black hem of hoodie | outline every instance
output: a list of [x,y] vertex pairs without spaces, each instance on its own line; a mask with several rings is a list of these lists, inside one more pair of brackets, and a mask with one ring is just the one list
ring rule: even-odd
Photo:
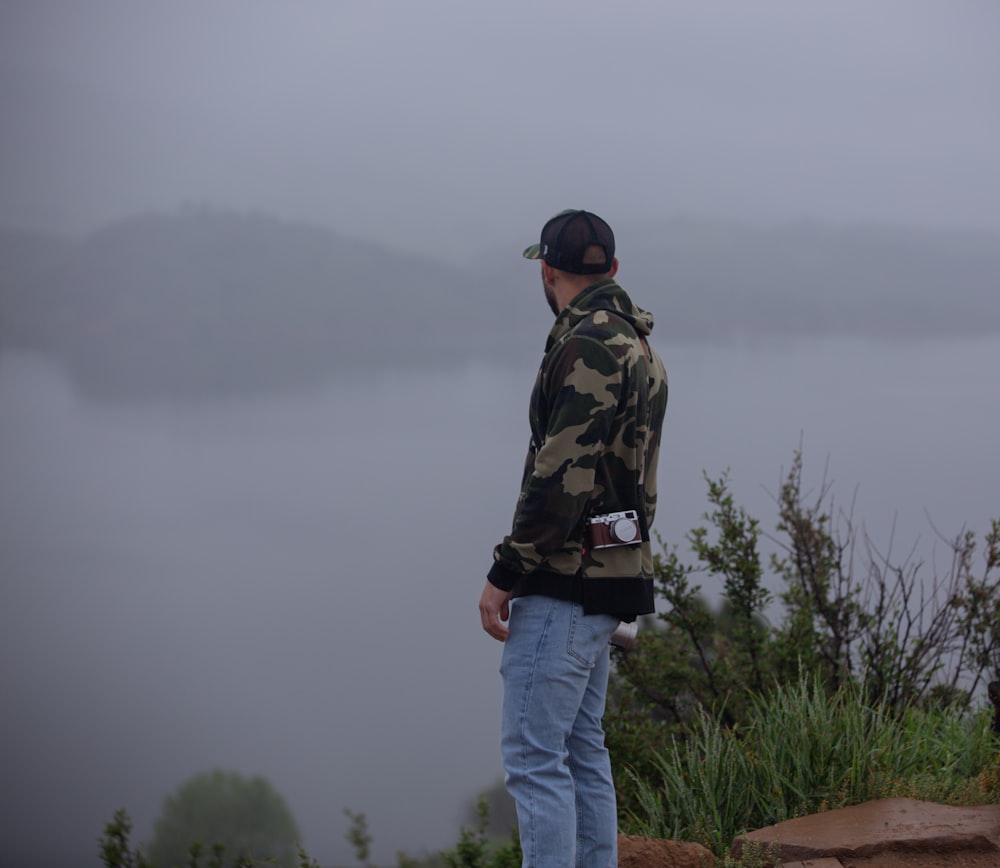
[[624,578],[599,578],[583,580],[583,606],[586,614],[600,613],[615,615],[624,621],[633,621],[637,616],[653,613],[655,609],[654,587],[652,578],[628,577]]
[[516,574],[495,562],[488,576],[490,582],[500,589],[511,591],[514,597],[537,595],[583,604],[585,614],[608,614],[616,616],[625,621],[633,621],[637,616],[655,612],[653,579],[634,577],[585,579],[578,574],[568,575],[540,570],[525,574]]

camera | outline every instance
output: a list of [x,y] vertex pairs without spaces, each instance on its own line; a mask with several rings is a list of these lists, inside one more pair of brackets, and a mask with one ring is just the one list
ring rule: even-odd
[[587,521],[590,549],[596,549],[633,544],[641,542],[641,533],[636,509],[610,513],[593,517]]
[[629,650],[635,645],[637,633],[637,621],[627,622],[621,621],[610,638],[609,644],[624,650]]

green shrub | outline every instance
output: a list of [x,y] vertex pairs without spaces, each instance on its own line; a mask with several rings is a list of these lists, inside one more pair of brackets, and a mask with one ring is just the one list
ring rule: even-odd
[[[616,652],[604,724],[617,773],[620,826],[629,833],[701,842],[729,866],[728,849],[735,836],[793,817],[883,797],[904,796],[953,804],[1000,803],[1000,756],[986,714],[971,712],[976,691],[989,676],[1000,677],[1000,520],[992,520],[977,567],[977,539],[966,531],[947,541],[952,556],[947,574],[925,577],[912,551],[900,562],[885,554],[834,505],[825,478],[811,500],[803,487],[801,451],[797,453],[775,499],[778,512],[775,537],[765,537],[757,520],[735,505],[727,474],[708,482],[709,511],[687,537],[695,561],[684,563],[677,549],[664,546],[655,563],[655,591],[667,607],[644,620],[634,651]],[[476,828],[462,827],[457,847],[421,861],[399,854],[399,868],[514,868],[521,863],[517,838],[498,843],[487,836],[487,804],[480,799]],[[101,853],[108,868],[149,868],[143,853],[129,847],[127,815],[120,811],[106,828]],[[367,868],[370,841],[365,816],[346,812],[353,823],[347,837]],[[703,575],[719,583],[721,602],[713,609],[695,579]],[[778,548],[765,562],[760,549],[764,537]],[[759,853],[743,866],[768,864],[769,854]],[[188,846],[189,865],[196,866],[201,853]],[[312,868],[304,851],[299,850],[300,868]],[[295,837],[283,831],[272,839],[283,843]],[[773,622],[767,609],[776,602],[781,607]],[[221,866],[221,851],[207,867]]]
[[287,868],[295,864],[300,833],[283,797],[262,776],[246,777],[238,773],[216,770],[195,775],[184,782],[176,792],[164,799],[162,811],[156,822],[149,852],[152,861],[162,868],[187,865],[196,860],[208,849],[212,851],[211,868],[221,868],[223,855],[249,863],[258,860],[266,860]]
[[748,722],[736,727],[725,726],[723,715],[698,712],[685,734],[673,737],[667,750],[652,759],[654,774],[645,777],[627,770],[627,785],[635,790],[635,806],[623,820],[623,827],[632,834],[696,841],[723,857],[736,836],[799,816],[891,796],[904,796],[953,804],[980,804],[1000,801],[1000,765],[986,713],[971,714],[960,709],[909,709],[900,720],[884,707],[870,705],[861,687],[846,685],[829,698],[817,678],[803,678],[788,687],[778,686],[764,695],[752,695],[748,700],[751,713]]
[[[805,708],[813,717],[783,723],[800,738],[812,732],[811,755],[802,757],[804,775],[829,752],[846,747],[827,744],[818,726],[823,710],[844,689],[875,716],[859,716],[854,725],[871,728],[884,715],[914,727],[913,709],[968,709],[991,671],[1000,676],[1000,520],[993,520],[980,552],[974,535],[964,532],[947,542],[952,557],[945,575],[924,576],[925,564],[911,552],[900,562],[883,553],[846,513],[836,510],[825,479],[813,496],[803,486],[802,458],[799,451],[775,498],[778,514],[775,535],[765,537],[776,549],[766,560],[761,550],[765,536],[758,521],[736,506],[727,475],[707,481],[709,510],[686,538],[694,560],[685,562],[676,546],[663,548],[655,563],[655,590],[664,605],[655,617],[645,619],[634,651],[616,652],[605,720],[608,747],[618,772],[628,768],[634,781],[660,778],[673,741],[703,732],[705,715],[725,729],[743,729],[759,719],[759,702],[780,686],[808,678],[815,694]],[[842,782],[847,792],[828,791],[828,799],[853,799],[865,786],[875,757],[857,755],[853,778]],[[637,786],[619,785],[619,806],[624,815],[638,812]],[[718,591],[719,603],[710,605],[699,582],[711,579]],[[788,773],[787,782],[805,805],[813,797]],[[865,730],[842,734],[854,744],[867,738]],[[788,758],[777,752],[773,761],[783,769]],[[967,762],[963,753],[945,762]]]
[[441,854],[445,864],[450,868],[520,868],[522,861],[522,854],[516,830],[512,831],[510,838],[507,842],[501,843],[490,841],[487,834],[489,823],[489,809],[485,796],[480,796],[477,803],[478,822],[475,829],[463,826],[460,832],[460,839],[455,848]]

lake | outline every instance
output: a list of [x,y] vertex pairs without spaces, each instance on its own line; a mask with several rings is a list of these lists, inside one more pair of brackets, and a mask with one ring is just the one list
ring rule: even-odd
[[[148,839],[162,799],[190,775],[216,767],[265,776],[286,797],[312,856],[324,864],[353,862],[343,808],[367,813],[376,864],[454,844],[463,809],[499,778],[499,646],[482,632],[476,608],[492,549],[510,524],[527,437],[527,403],[535,359],[516,370],[469,366],[433,376],[409,370],[364,382],[341,381],[308,393],[194,405],[88,403],[59,370],[33,357],[0,357],[0,678],[6,713],[0,722],[3,853],[13,863],[92,864],[102,826],[120,806],[130,810],[139,839]],[[930,523],[951,538],[964,526],[981,532],[1000,511],[996,446],[1000,417],[1000,338],[898,342],[829,338],[660,347],[671,383],[660,475],[661,506],[655,530],[678,545],[707,508],[703,471],[716,478],[728,468],[735,498],[771,530],[776,519],[772,497],[801,443],[807,488],[816,490],[826,474],[836,500],[885,548],[895,524],[894,550],[946,568],[948,551]]]

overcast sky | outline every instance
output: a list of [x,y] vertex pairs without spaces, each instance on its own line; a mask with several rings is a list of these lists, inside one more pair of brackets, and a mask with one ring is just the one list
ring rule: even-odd
[[769,221],[808,218],[1000,229],[1000,6],[994,0],[674,3],[661,0],[505,0],[500,4],[459,0],[308,2],[75,0],[5,0],[0,9],[0,224],[80,234],[124,215],[190,204],[266,212],[460,259],[482,246],[535,231],[542,217],[567,206],[592,208],[612,219],[689,214]]

